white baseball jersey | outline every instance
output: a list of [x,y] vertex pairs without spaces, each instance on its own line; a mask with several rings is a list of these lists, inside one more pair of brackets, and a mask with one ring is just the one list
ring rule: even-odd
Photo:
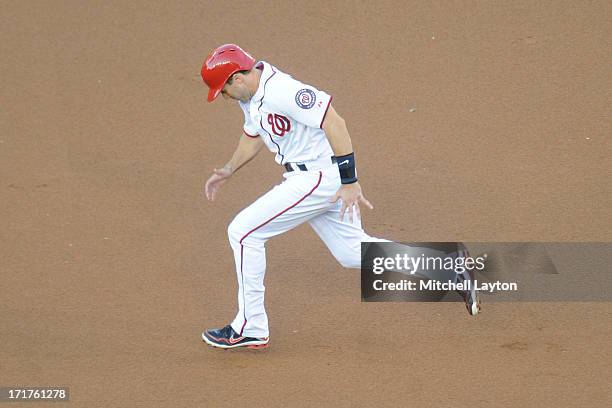
[[322,127],[323,122],[332,100],[331,96],[297,80],[264,61],[260,61],[256,66],[263,69],[258,89],[251,99],[247,102],[238,102],[244,113],[245,119],[243,130],[246,135],[252,137],[262,137],[263,141],[270,151],[276,154],[275,161],[282,165],[289,163],[303,163],[334,155]]

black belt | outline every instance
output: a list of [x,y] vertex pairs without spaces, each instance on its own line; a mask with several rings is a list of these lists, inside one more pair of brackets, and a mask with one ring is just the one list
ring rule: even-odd
[[[298,169],[302,171],[306,171],[308,170],[305,164],[295,164],[298,168]],[[286,163],[284,166],[287,171],[289,172],[294,171],[294,169],[291,165],[290,163]]]
[[[306,165],[304,164],[300,164],[294,163],[295,166],[301,171],[308,171],[308,169]],[[288,173],[289,172],[296,170],[291,166],[291,163],[287,163],[283,165]],[[331,160],[334,165],[337,161],[335,156],[332,156],[331,159]]]

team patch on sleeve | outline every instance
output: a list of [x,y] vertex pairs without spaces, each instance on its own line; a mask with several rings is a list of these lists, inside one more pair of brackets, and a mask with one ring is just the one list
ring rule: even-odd
[[305,88],[300,90],[296,93],[295,100],[296,104],[300,107],[304,109],[308,109],[312,108],[315,104],[316,100],[316,96],[315,92],[310,89]]

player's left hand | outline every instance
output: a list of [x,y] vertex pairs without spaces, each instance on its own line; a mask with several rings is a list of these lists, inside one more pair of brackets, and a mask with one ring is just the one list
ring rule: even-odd
[[349,218],[350,222],[353,223],[354,215],[358,217],[360,213],[359,204],[360,202],[370,209],[374,208],[370,202],[365,198],[358,182],[350,184],[343,184],[331,200],[332,203],[336,203],[338,199],[342,199],[342,206],[340,212],[340,221],[344,219],[345,212],[348,210]]

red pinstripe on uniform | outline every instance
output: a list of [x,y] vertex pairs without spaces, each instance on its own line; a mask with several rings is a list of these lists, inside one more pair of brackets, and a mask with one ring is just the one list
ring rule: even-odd
[[331,106],[331,101],[332,103],[333,96],[330,96],[330,98],[328,102],[328,104],[325,111],[319,127],[322,129],[323,123],[324,121],[330,106]]
[[259,137],[259,134],[252,135],[248,133],[243,129],[243,133],[247,136],[251,138],[255,138]]

